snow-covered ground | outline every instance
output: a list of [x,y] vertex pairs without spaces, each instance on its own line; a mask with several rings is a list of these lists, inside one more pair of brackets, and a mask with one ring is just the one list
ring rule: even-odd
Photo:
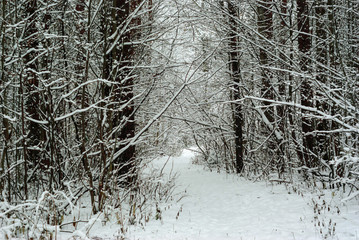
[[302,184],[282,184],[266,182],[253,182],[231,174],[212,172],[199,165],[191,164],[195,155],[192,150],[184,150],[180,157],[161,157],[152,162],[153,166],[148,166],[149,171],[153,168],[162,169],[165,164],[163,179],[157,179],[165,184],[170,175],[177,174],[173,199],[166,202],[159,203],[158,209],[146,209],[152,213],[151,217],[139,224],[129,225],[124,204],[121,209],[109,209],[107,215],[117,215],[105,223],[103,212],[95,216],[90,215],[91,210],[89,202],[83,202],[79,209],[79,219],[86,220],[75,228],[71,225],[67,227],[68,232],[61,231],[57,232],[56,239],[85,239],[110,240],[114,239],[137,240],[220,240],[224,239],[253,240],[271,239],[276,240],[291,240],[328,239],[351,240],[359,239],[359,208],[358,199],[343,203],[338,193],[327,190],[310,189]]
[[[166,168],[167,172],[171,170],[179,173],[176,183],[178,193],[182,192],[185,196],[181,201],[167,206],[162,206],[161,220],[151,220],[144,228],[133,226],[129,229],[127,238],[140,240],[149,239],[244,239],[322,239],[327,235],[328,239],[359,239],[359,208],[357,204],[345,205],[341,204],[331,192],[322,192],[315,194],[304,193],[298,190],[282,185],[259,182],[254,183],[233,175],[207,171],[200,166],[193,165],[191,159],[195,156],[191,150],[184,150],[181,156],[172,158]],[[159,167],[164,164],[167,158],[160,158],[153,163]]]

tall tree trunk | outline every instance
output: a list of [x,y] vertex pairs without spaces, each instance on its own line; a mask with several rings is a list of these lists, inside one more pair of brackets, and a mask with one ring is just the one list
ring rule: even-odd
[[[270,60],[268,54],[269,48],[268,50],[268,45],[265,41],[272,41],[273,37],[273,24],[271,7],[273,2],[270,0],[257,0],[257,21],[258,31],[263,39],[265,38],[262,45],[259,50],[259,59],[261,70],[261,80],[262,84],[261,93],[263,98],[270,100],[274,100],[274,95],[273,86],[271,80],[272,78],[270,70],[266,68],[270,65]],[[273,124],[275,119],[274,118],[274,107],[266,107],[264,113],[269,122]],[[271,104],[270,102],[264,100],[264,104],[267,106]]]
[[[56,123],[54,119],[54,115],[53,111],[54,105],[51,86],[47,86],[45,90],[42,95],[44,99],[43,102],[43,111],[46,115],[48,122],[46,127],[47,129],[46,134],[44,130],[44,139],[47,139],[47,144],[44,148],[49,156],[46,162],[47,164],[47,168],[50,172],[49,179],[48,188],[51,192],[54,188],[55,176],[55,170],[57,167],[57,172],[61,172],[56,165],[55,160],[56,156],[55,149],[55,133]],[[41,72],[45,72],[43,75],[43,79],[46,82],[51,82],[51,77],[52,69],[51,69],[53,58],[52,60],[51,47],[51,39],[47,39],[42,41],[44,49],[47,49],[46,53],[44,54],[39,67]],[[46,11],[44,15],[42,20],[43,26],[43,30],[45,34],[49,34],[51,23],[51,18],[50,9],[47,8],[48,0],[43,0],[46,5],[44,10]]]
[[[281,133],[283,137],[283,141],[279,143],[278,152],[277,154],[279,159],[278,169],[280,174],[285,171],[286,162],[285,164],[286,159],[289,159],[289,150],[287,144],[288,136],[287,131],[288,133],[287,126],[287,106],[283,105],[279,105],[276,109],[278,117],[278,126]],[[280,7],[279,5],[280,24],[279,41],[282,47],[283,47],[282,51],[284,54],[280,53],[280,57],[282,61],[286,61],[287,57],[285,55],[287,44],[288,36],[290,36],[290,33],[288,33],[288,28],[289,20],[290,16],[288,16],[288,1],[286,0],[279,1]],[[285,101],[288,95],[286,91],[286,83],[287,79],[290,80],[290,74],[285,73],[281,70],[278,73],[278,81],[279,101]],[[280,64],[279,68],[282,69],[288,69],[285,64]]]
[[24,153],[31,164],[35,165],[39,163],[41,159],[41,138],[43,134],[42,126],[35,120],[40,120],[40,117],[38,109],[40,106],[39,84],[39,80],[37,75],[38,71],[38,60],[36,60],[37,54],[38,42],[37,15],[37,0],[31,0],[27,2],[26,7],[25,16],[28,18],[25,33],[26,45],[24,46],[26,52],[23,57],[26,71],[26,77],[24,83],[25,92],[27,96],[25,100],[25,114],[33,120],[28,120],[27,127],[28,131],[27,138],[27,152]]
[[[328,53],[327,50],[328,44],[327,46],[326,17],[327,1],[321,0],[316,0],[314,3],[315,10],[316,28],[315,36],[316,34],[316,79],[317,83],[321,86],[327,86],[328,82],[328,71],[326,70]],[[316,125],[318,132],[316,135],[317,143],[318,145],[316,150],[315,150],[318,154],[318,158],[328,162],[331,157],[330,154],[330,149],[329,134],[320,131],[329,131],[329,120],[323,119],[318,119]],[[316,95],[318,95],[317,108],[322,111],[327,113],[331,110],[325,93],[325,89],[321,90],[319,89]]]
[[[23,95],[23,112],[24,116],[22,116],[24,124],[23,135],[25,143],[23,148],[26,172],[24,174],[25,187],[27,187],[27,182],[34,181],[40,183],[44,186],[43,177],[37,172],[39,169],[45,171],[49,170],[48,159],[45,158],[44,149],[46,141],[46,133],[42,123],[39,122],[42,120],[40,113],[44,109],[40,93],[41,91],[39,83],[40,62],[39,51],[40,46],[39,43],[39,23],[39,10],[38,1],[34,0],[26,1],[24,16],[27,19],[24,32],[24,39],[22,47],[24,55],[22,56],[24,63],[24,71],[25,75],[22,83],[22,87],[21,91]],[[38,184],[37,187],[42,186]]]
[[[8,105],[7,100],[7,91],[5,87],[5,80],[6,82],[5,73],[5,51],[6,47],[5,46],[6,16],[6,2],[7,1],[3,0],[1,6],[1,11],[2,19],[0,28],[1,36],[1,55],[0,84],[2,91],[2,96],[0,96],[0,103],[2,116],[2,126],[0,125],[3,129],[2,133],[3,139],[0,140],[4,142],[3,148],[0,157],[0,177],[5,173],[5,162],[8,162],[8,145],[10,141],[10,125],[8,119],[3,117],[7,115],[7,111],[4,106]],[[6,182],[5,177],[1,177],[0,180],[0,190],[1,194],[4,191]],[[0,201],[4,201],[1,195],[0,197]],[[7,183],[10,185],[10,182]],[[10,198],[10,192],[9,195]]]
[[[117,43],[115,48],[113,50],[112,58],[116,60],[119,63],[117,72],[114,78],[116,83],[118,83],[114,90],[115,93],[113,101],[119,103],[119,110],[112,119],[112,126],[115,128],[120,126],[119,132],[115,136],[119,142],[114,152],[116,152],[124,148],[135,135],[135,122],[133,97],[134,83],[133,61],[135,56],[135,46],[133,42],[136,38],[137,31],[135,27],[140,25],[140,19],[129,15],[139,6],[140,1],[136,0],[114,0],[114,7],[116,11],[114,15],[114,29],[117,29],[117,34],[121,34],[118,27],[125,27],[129,23],[125,32]],[[117,166],[119,170],[119,175],[121,178],[125,176],[125,184],[131,184],[135,179],[135,146],[133,145],[127,148],[114,162]]]
[[[241,90],[240,88],[241,82],[240,61],[238,52],[239,46],[238,38],[237,33],[237,24],[234,20],[238,15],[236,7],[232,3],[231,1],[227,1],[228,9],[230,30],[229,37],[230,40],[229,45],[229,60],[231,75],[232,89],[232,93],[233,101],[240,100],[241,98]],[[240,103],[233,103],[233,120],[234,124],[235,140],[236,172],[239,173],[241,172],[244,166],[243,157],[243,148],[244,150],[243,141],[243,123],[244,125],[243,116],[243,112],[242,107]]]
[[[95,202],[95,189],[93,175],[91,169],[90,161],[88,156],[87,149],[88,136],[87,135],[88,118],[88,113],[84,111],[80,113],[79,126],[80,132],[79,136],[80,142],[81,159],[84,170],[88,180],[90,196],[92,208],[92,212],[97,214],[97,210]],[[83,84],[88,81],[89,71],[90,53],[90,49],[81,49],[81,50],[78,56],[78,63],[77,70],[81,77],[82,75],[81,83],[84,85],[79,89],[77,100],[80,104],[82,110],[89,106],[89,100],[87,94],[86,84]],[[87,16],[87,26],[83,25],[82,24],[78,25],[78,30],[83,39],[87,43],[91,42],[90,36],[91,32],[90,26],[91,22],[91,10],[92,0],[89,0],[89,4]],[[85,0],[78,0],[76,6],[76,11],[83,13],[83,18],[85,18],[84,10],[86,5]],[[87,33],[87,36],[84,34]]]
[[[275,93],[273,73],[269,67],[273,64],[271,61],[270,53],[272,45],[267,42],[273,42],[273,2],[270,0],[257,0],[257,22],[258,32],[262,41],[259,51],[260,77],[261,77],[261,92],[262,98],[269,100],[275,100]],[[280,175],[284,170],[284,158],[283,154],[284,150],[282,145],[283,141],[283,134],[279,135],[275,134],[275,139],[271,138],[268,139],[267,147],[268,149],[267,154],[272,158],[271,161],[275,160],[276,166]],[[266,106],[264,110],[264,115],[268,122],[266,125],[266,132],[274,131],[278,131],[278,122],[276,122],[275,109],[270,101],[263,101],[264,106]],[[283,108],[278,108],[281,119],[278,121],[284,121],[284,113]],[[285,89],[284,83],[279,80],[280,84],[279,88],[282,93]],[[267,124],[271,125],[269,128]]]
[[[298,29],[299,33],[298,40],[298,47],[300,55],[300,67],[303,74],[307,74],[311,70],[307,67],[311,65],[310,57],[311,41],[309,17],[309,8],[307,0],[297,0],[297,9]],[[312,118],[305,115],[309,112],[303,110],[302,124],[303,142],[303,148],[299,155],[303,165],[310,167],[314,167],[318,164],[315,152],[316,147],[316,143],[315,139],[313,135],[314,127],[314,122]],[[301,80],[302,82],[300,88],[301,101],[301,105],[308,107],[313,107],[313,90],[310,79],[305,76]]]
[[[105,199],[105,189],[107,185],[107,180],[108,172],[106,168],[107,161],[109,158],[107,149],[105,136],[108,132],[105,122],[103,120],[106,116],[106,102],[100,103],[101,108],[100,113],[100,117],[98,120],[98,131],[100,144],[101,170],[98,189],[98,208],[101,212]],[[102,14],[101,19],[102,23],[101,27],[101,31],[103,43],[103,56],[102,75],[102,79],[111,80],[111,74],[112,58],[112,54],[107,52],[109,48],[110,44],[108,37],[113,34],[111,26],[111,11],[112,3],[107,1],[102,3],[101,12]],[[101,99],[104,100],[109,97],[110,93],[110,87],[105,83],[101,83],[100,87],[101,95]]]

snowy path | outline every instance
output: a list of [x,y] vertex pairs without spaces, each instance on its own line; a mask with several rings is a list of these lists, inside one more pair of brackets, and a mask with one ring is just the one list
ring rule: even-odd
[[[323,239],[318,229],[314,228],[313,217],[313,207],[308,204],[308,198],[288,193],[284,186],[274,186],[263,183],[253,183],[232,175],[220,174],[213,172],[204,171],[202,167],[191,165],[191,159],[194,155],[190,150],[185,150],[180,157],[172,158],[173,170],[180,174],[177,180],[178,191],[186,191],[186,197],[176,205],[162,212],[162,221],[150,221],[144,230],[137,228],[130,230],[129,239],[241,239]],[[359,212],[356,207],[356,211],[346,213],[354,220],[342,224],[343,229],[349,228],[339,238],[337,234],[333,239],[358,239],[359,231],[355,230],[359,223]],[[326,225],[330,221],[329,216],[318,216]],[[339,221],[337,227],[341,226],[340,221],[346,218],[336,216],[335,221]],[[156,162],[159,166],[165,162],[164,158]],[[176,220],[176,216],[182,206],[182,211]],[[323,233],[328,232],[328,227],[323,228]]]

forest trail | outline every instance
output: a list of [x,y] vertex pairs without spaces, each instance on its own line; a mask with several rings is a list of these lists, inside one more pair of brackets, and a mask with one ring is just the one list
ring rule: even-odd
[[[178,204],[162,209],[162,220],[150,221],[144,230],[138,228],[130,230],[130,239],[211,239],[215,240],[228,239],[322,239],[319,228],[314,228],[314,217],[312,200],[309,195],[300,196],[292,191],[288,191],[285,186],[260,182],[254,183],[232,175],[204,170],[202,166],[192,165],[194,154],[191,150],[184,150],[180,157],[173,157],[166,166],[165,171],[176,171],[179,175],[176,181],[177,193],[184,192],[185,196]],[[329,211],[328,215],[318,216],[318,219],[328,225],[331,218]],[[342,227],[347,228],[358,226],[359,220],[350,223],[346,222]],[[167,158],[157,159],[154,164],[160,167],[166,162]],[[353,235],[346,232],[344,236],[349,237],[337,239],[358,239]],[[328,233],[328,227],[323,228],[323,234]],[[340,220],[337,215],[337,229],[340,224]]]

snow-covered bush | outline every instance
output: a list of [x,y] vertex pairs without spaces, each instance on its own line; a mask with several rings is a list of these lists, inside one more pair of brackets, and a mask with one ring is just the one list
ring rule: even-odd
[[60,228],[65,216],[65,206],[69,206],[73,208],[72,203],[72,199],[68,197],[65,193],[60,191],[52,193],[47,191],[42,193],[39,199],[35,200],[30,200],[17,204],[11,204],[6,201],[0,203],[0,238],[9,239],[16,237],[24,237],[28,239],[52,239],[53,237]]
[[115,181],[111,186],[110,192],[106,192],[104,197],[102,211],[93,215],[91,205],[89,192],[85,190],[76,196],[73,192],[78,192],[79,187],[74,184],[67,184],[67,191],[43,192],[38,199],[25,201],[20,203],[9,203],[4,197],[5,201],[0,202],[0,239],[22,238],[31,239],[53,239],[56,235],[67,233],[69,237],[73,237],[76,239],[85,239],[90,236],[90,231],[94,228],[114,224],[118,226],[120,239],[125,236],[130,225],[137,225],[144,226],[150,219],[160,220],[163,211],[162,207],[164,203],[171,204],[171,199],[179,197],[173,194],[175,186],[175,180],[176,174],[165,175],[163,171],[167,163],[166,161],[161,169],[155,169],[143,163],[139,169],[138,176],[135,183],[128,188],[124,188]]
[[347,148],[345,152],[342,156],[336,158],[333,162],[334,172],[333,170],[334,178],[334,182],[336,187],[340,188],[348,194],[347,199],[350,199],[359,196],[359,155],[354,153],[356,152]]

